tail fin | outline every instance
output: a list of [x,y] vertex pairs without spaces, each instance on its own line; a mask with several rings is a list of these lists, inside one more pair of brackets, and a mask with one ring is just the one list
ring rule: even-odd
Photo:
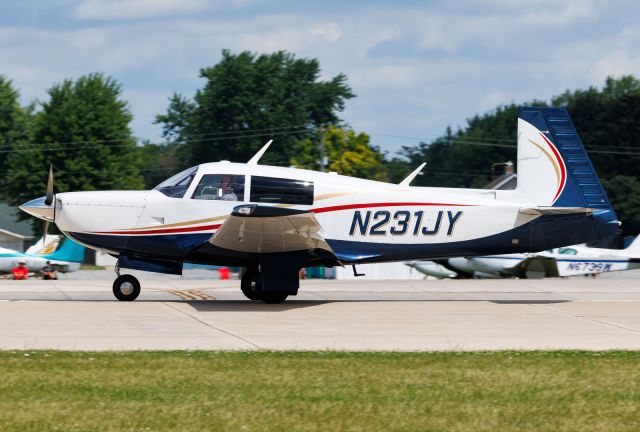
[[54,260],[74,262],[82,262],[84,258],[85,247],[76,243],[72,240],[70,238],[66,238],[61,246],[58,250],[53,253],[47,255],[43,255],[43,258]]
[[518,182],[517,189],[535,205],[565,207],[582,207],[598,209],[611,209],[610,203],[573,124],[565,108],[525,107],[519,109],[518,128]]
[[595,225],[601,237],[613,234],[619,224],[617,217],[610,203],[579,136],[565,108],[533,107],[521,107],[518,113],[518,134],[517,195],[519,199],[537,206],[569,207],[592,209],[597,220]]
[[631,255],[635,258],[640,258],[640,235],[639,235],[625,248],[625,252],[626,252],[630,255]]

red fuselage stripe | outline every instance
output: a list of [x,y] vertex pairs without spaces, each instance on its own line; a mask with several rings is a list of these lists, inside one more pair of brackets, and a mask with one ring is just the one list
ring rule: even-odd
[[409,206],[474,206],[471,204],[462,204],[440,203],[431,203],[409,202],[388,202],[386,203],[355,204],[342,205],[318,208],[310,210],[314,213],[320,213],[336,211],[355,209],[365,208],[386,207]]
[[[446,206],[450,207],[469,206],[475,206],[471,204],[429,203],[409,202],[388,202],[386,203],[352,204],[317,208],[309,210],[314,213],[322,213],[336,211],[355,209],[383,207],[412,206]],[[180,228],[176,228],[140,230],[108,231],[109,232],[95,232],[95,234],[133,235],[156,234],[161,234],[182,233],[200,231],[207,231],[220,228],[221,224],[204,225]]]

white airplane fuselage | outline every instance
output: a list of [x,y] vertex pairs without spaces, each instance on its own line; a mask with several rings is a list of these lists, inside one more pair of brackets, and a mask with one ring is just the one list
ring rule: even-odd
[[[497,191],[410,187],[297,169],[229,163],[202,164],[182,198],[171,198],[158,191],[118,191],[58,193],[55,202],[55,222],[60,230],[83,245],[114,254],[127,253],[212,264],[242,264],[242,257],[229,257],[210,251],[216,259],[209,261],[207,251],[198,251],[200,245],[208,249],[208,242],[236,206],[250,202],[251,175],[300,180],[314,184],[314,199],[312,205],[258,203],[267,206],[292,208],[312,212],[322,227],[322,235],[343,263],[374,262],[481,254],[497,250],[506,252],[543,249],[572,242],[573,233],[548,239],[532,238],[530,224],[541,216],[522,214],[519,210],[529,204],[515,201],[515,191]],[[194,190],[200,179],[206,174],[245,175],[245,195],[237,201],[193,199]],[[585,227],[591,229],[591,220]]]
[[267,146],[246,164],[225,162],[206,163],[180,173],[150,191],[69,192],[54,194],[49,185],[47,196],[24,204],[21,208],[33,215],[54,221],[60,230],[81,244],[118,256],[121,267],[180,274],[184,262],[248,267],[251,271],[243,290],[252,299],[251,290],[274,294],[296,294],[298,287],[297,275],[300,268],[317,265],[336,265],[527,252],[596,240],[616,232],[618,222],[577,135],[568,133],[573,127],[564,109],[521,108],[518,123],[518,187],[514,190],[498,190],[413,187],[408,185],[415,172],[399,185],[301,169],[258,165],[257,161]]

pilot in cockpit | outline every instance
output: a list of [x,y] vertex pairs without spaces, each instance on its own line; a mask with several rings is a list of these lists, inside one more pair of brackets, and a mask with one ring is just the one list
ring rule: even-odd
[[237,201],[238,199],[237,195],[234,193],[233,184],[231,180],[231,175],[224,175],[220,184],[220,188],[222,192],[221,200],[230,201]]

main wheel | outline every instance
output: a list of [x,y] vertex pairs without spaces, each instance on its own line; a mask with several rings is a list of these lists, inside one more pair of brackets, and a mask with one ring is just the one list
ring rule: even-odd
[[258,270],[248,267],[241,281],[241,289],[243,293],[248,299],[253,300],[262,300],[262,283],[260,274]]
[[116,278],[113,284],[113,292],[116,298],[121,301],[132,301],[136,299],[140,293],[140,289],[141,290],[139,281],[134,276],[127,274],[120,276]]

